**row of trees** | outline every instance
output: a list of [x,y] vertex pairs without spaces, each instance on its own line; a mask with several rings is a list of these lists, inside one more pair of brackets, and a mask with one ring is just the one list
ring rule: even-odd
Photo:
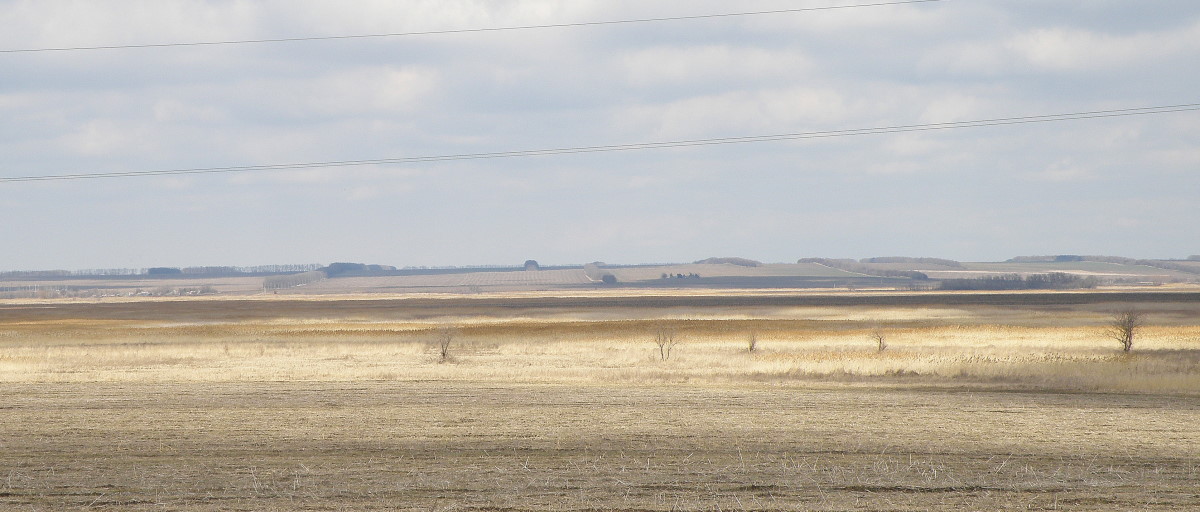
[[[1146,324],[1144,313],[1134,308],[1124,308],[1113,313],[1104,330],[1104,335],[1118,342],[1125,353],[1131,352],[1136,337]],[[661,326],[654,330],[653,342],[657,349],[660,360],[665,361],[670,359],[675,348],[682,343],[683,337],[673,328]],[[452,361],[451,348],[460,331],[456,326],[444,325],[435,329],[433,341],[438,352],[440,362],[448,362]],[[870,330],[869,337],[878,352],[883,352],[888,348],[887,333],[883,328],[878,327]],[[752,354],[761,349],[757,332],[751,330],[746,337],[746,350]]]
[[940,282],[939,289],[944,290],[1054,290],[1095,288],[1098,284],[1098,280],[1093,277],[1082,277],[1075,274],[1057,273],[1036,274],[1025,276],[1014,274],[997,275],[974,278],[947,279]]
[[673,278],[678,279],[699,279],[701,276],[697,273],[690,273],[686,274],[678,273],[676,274],[662,273],[660,277],[662,279],[669,279]]
[[295,287],[319,281],[328,277],[323,270],[313,270],[306,272],[293,274],[265,277],[263,283],[263,289],[266,291],[271,291]]

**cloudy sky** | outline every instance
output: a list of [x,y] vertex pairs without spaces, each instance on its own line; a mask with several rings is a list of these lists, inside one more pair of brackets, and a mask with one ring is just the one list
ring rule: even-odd
[[[1200,2],[1189,0],[946,0],[883,6],[884,0],[709,1],[705,0],[332,1],[17,0],[0,6],[0,178],[394,159],[863,129],[1200,103]],[[405,266],[485,264],[688,261],[713,256],[740,256],[778,263],[804,257],[931,256],[991,262],[1019,255],[1068,253],[1175,259],[1200,252],[1200,110],[1064,121],[640,150],[119,178],[0,181],[0,270],[360,262]],[[59,51],[11,50],[318,37],[411,32],[435,34],[248,44],[198,45]],[[860,7],[666,21],[469,32],[462,29],[566,24],[856,5]]]

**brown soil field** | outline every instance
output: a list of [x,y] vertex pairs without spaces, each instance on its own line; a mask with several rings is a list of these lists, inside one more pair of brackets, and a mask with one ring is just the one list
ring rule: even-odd
[[[608,292],[598,293],[57,300],[0,301],[0,510],[638,510],[1196,510],[1200,506],[1200,296],[1193,292],[987,293]],[[1113,311],[1131,306],[1147,319],[1129,355],[1103,333]],[[668,359],[654,340],[662,332],[676,342]],[[449,338],[447,359],[438,354],[443,333]]]

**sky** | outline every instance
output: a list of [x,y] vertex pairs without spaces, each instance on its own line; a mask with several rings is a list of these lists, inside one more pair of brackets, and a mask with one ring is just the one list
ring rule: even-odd
[[[650,149],[425,161],[429,157],[852,130],[1200,103],[1200,3],[1192,0],[946,0],[884,5],[888,0],[786,1],[633,0],[364,1],[0,0],[0,270],[127,268],[358,262],[403,266],[541,264],[686,262],[721,255],[784,263],[807,257],[923,256],[994,262],[1021,255],[1082,254],[1179,259],[1200,252],[1200,110],[1060,121]],[[353,166],[324,166],[203,174],[13,181],[4,178],[294,164],[408,158]],[[427,34],[246,44],[151,46],[146,45],[424,32]],[[591,23],[778,10],[791,12],[608,24]],[[12,51],[123,45],[138,47],[61,51]],[[537,25],[560,27],[472,31]]]

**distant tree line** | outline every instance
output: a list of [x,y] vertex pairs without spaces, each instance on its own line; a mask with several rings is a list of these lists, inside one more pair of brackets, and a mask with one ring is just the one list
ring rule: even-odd
[[899,270],[881,269],[869,266],[852,259],[807,258],[801,258],[796,263],[813,263],[851,272],[879,277],[891,277],[906,278],[923,281],[929,279],[928,275],[920,271]]
[[195,276],[193,275],[205,276],[249,274],[266,274],[285,273],[304,272],[318,269],[322,265],[316,264],[302,264],[300,265],[268,265],[241,267],[235,266],[217,266],[185,267],[180,269],[180,273],[184,275]]
[[940,290],[1027,290],[1076,289],[1095,288],[1099,282],[1093,277],[1083,277],[1067,273],[1053,272],[1055,273],[1035,274],[1024,276],[1013,274],[996,275],[977,278],[963,278],[942,280],[939,285]]
[[735,257],[713,257],[696,261],[693,264],[728,264],[747,267],[758,267],[762,265],[761,262],[745,258]]
[[320,269],[328,278],[359,276],[369,276],[387,274],[397,270],[395,266],[383,265],[341,262],[337,262]]
[[690,273],[686,274],[678,273],[673,274],[669,273],[662,273],[660,277],[663,279],[699,279],[701,276],[697,273]]
[[961,268],[964,266],[959,262],[954,260],[938,258],[924,257],[873,257],[859,260],[860,263],[868,264],[869,263],[903,263],[925,265],[935,265],[954,268]]
[[299,286],[319,281],[328,277],[323,270],[313,270],[311,271],[293,274],[270,276],[264,278],[263,285],[263,289],[267,291],[277,290]]
[[1083,261],[1083,257],[1076,255],[1037,255],[1033,256],[1016,256],[1005,261],[1008,263],[1036,263],[1059,262],[1064,262]]

